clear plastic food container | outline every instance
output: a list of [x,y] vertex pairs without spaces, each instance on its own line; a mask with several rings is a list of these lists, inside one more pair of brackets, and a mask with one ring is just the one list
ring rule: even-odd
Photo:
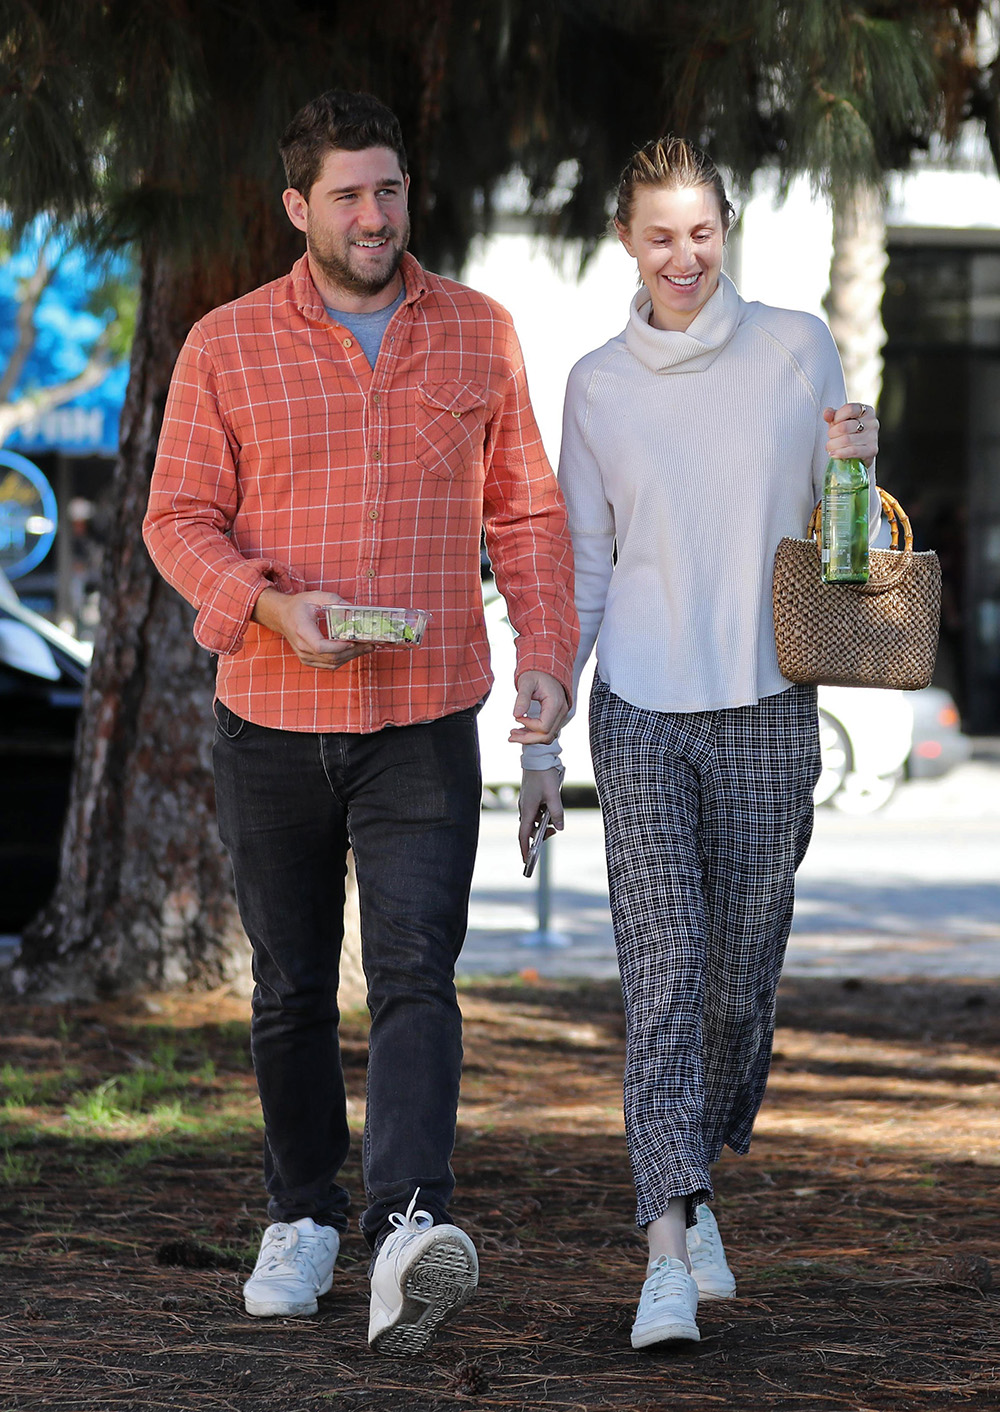
[[343,604],[320,605],[317,612],[321,626],[331,640],[363,642],[382,646],[413,647],[420,643],[427,623],[431,615],[426,611],[413,608]]

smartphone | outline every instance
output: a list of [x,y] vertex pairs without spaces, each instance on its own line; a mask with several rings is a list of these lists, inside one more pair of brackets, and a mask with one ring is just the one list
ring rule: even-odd
[[551,815],[548,806],[543,806],[530,841],[528,854],[523,871],[524,877],[530,877],[534,871],[546,833],[551,821]]

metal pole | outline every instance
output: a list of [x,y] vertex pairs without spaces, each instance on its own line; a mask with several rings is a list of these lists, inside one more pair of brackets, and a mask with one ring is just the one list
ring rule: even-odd
[[537,906],[537,928],[539,936],[548,935],[551,911],[551,889],[550,856],[551,840],[547,840],[542,846],[538,862]]
[[549,947],[560,948],[569,946],[572,942],[569,937],[551,929],[551,871],[550,852],[554,842],[553,838],[547,840],[542,846],[536,867],[537,883],[536,899],[537,921],[537,930],[523,937],[521,944],[526,947]]

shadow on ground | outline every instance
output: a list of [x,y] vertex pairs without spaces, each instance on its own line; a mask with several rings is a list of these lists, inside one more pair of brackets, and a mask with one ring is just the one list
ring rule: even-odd
[[[720,1164],[717,1208],[740,1284],[738,1300],[702,1307],[702,1342],[659,1354],[634,1354],[627,1339],[643,1263],[619,1113],[623,1028],[616,985],[490,983],[466,985],[467,1063],[458,1147],[456,1216],[472,1233],[483,1257],[481,1293],[422,1360],[377,1359],[367,1348],[366,1254],[355,1231],[347,1238],[333,1289],[314,1319],[263,1322],[245,1317],[239,1295],[261,1231],[260,1133],[241,1004],[221,994],[82,1009],[8,1008],[1,1033],[3,1279],[0,1283],[0,1411],[129,1412],[133,1409],[432,1412],[448,1409],[655,1410],[737,1408],[755,1412],[896,1412],[1000,1406],[1000,1307],[991,1280],[999,1259],[1000,987],[962,982],[902,985],[798,979],[783,984],[772,1083],[750,1157]],[[365,1065],[363,1017],[346,1018],[346,1074],[359,1133]],[[358,1188],[357,1143],[348,1178]]]

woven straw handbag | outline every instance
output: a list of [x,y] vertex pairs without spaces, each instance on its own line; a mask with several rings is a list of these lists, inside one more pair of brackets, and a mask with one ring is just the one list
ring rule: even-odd
[[[936,655],[940,612],[941,578],[938,556],[933,552],[913,552],[910,522],[897,501],[880,488],[883,511],[891,525],[892,548],[870,550],[870,579],[865,584],[829,584],[822,582],[819,546],[822,506],[815,507],[806,539],[782,538],[776,553],[773,578],[773,610],[779,668],[783,676],[794,683],[908,689],[919,689],[930,684]],[[899,525],[904,533],[903,548],[899,549]]]

